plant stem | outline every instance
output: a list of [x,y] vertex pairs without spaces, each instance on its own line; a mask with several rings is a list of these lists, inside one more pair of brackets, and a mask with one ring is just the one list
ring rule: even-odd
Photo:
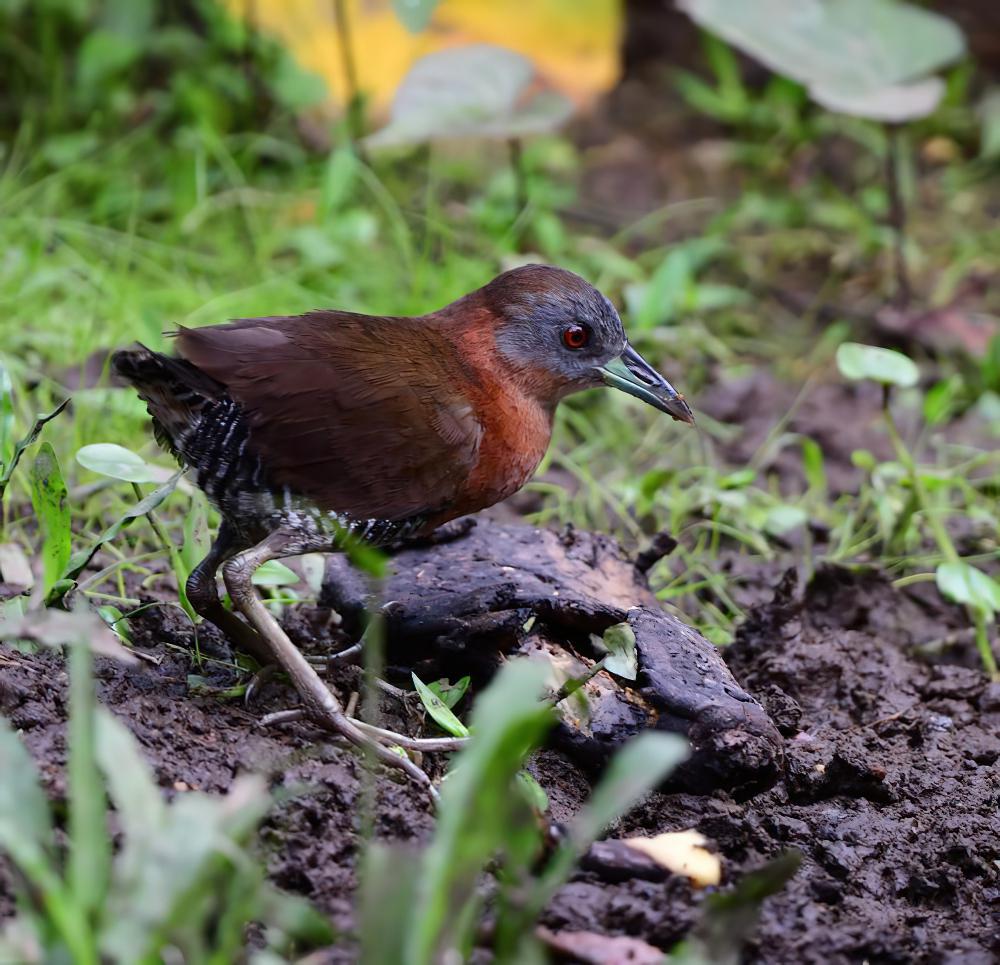
[[521,142],[519,138],[511,138],[507,141],[510,157],[510,161],[515,181],[515,202],[518,215],[527,207],[528,199],[527,179]]
[[346,95],[346,117],[348,134],[359,153],[363,157],[360,147],[360,141],[363,135],[363,123],[361,99],[349,20],[345,0],[333,0],[333,9],[343,69]]
[[911,301],[912,291],[905,252],[906,211],[899,176],[899,157],[900,129],[897,125],[887,124],[886,129],[887,140],[886,163],[886,177],[889,206],[889,222],[894,234],[894,258],[896,281],[896,291],[893,303],[900,309],[905,309]]
[[[898,459],[908,473],[919,508],[927,520],[940,550],[946,561],[950,563],[960,563],[961,559],[945,527],[937,515],[930,510],[928,497],[921,481],[913,458],[902,438],[891,412],[890,402],[891,390],[889,386],[883,386],[883,412],[888,432]],[[978,607],[967,605],[966,609],[975,627],[976,642],[984,668],[993,680],[1000,676],[989,639],[987,614]],[[898,586],[903,581],[897,581]]]
[[[170,561],[178,586],[178,595],[181,605],[193,622],[197,622],[198,618],[186,595],[186,583],[187,573],[182,559],[176,547],[163,528],[154,512],[150,510],[146,515],[148,522],[168,554]],[[136,483],[132,483],[132,488],[137,498],[140,502],[144,497],[141,487]]]
[[919,508],[927,520],[939,549],[947,562],[954,563],[960,562],[960,557],[945,527],[936,513],[931,510],[928,497],[916,467],[913,457],[902,438],[892,414],[890,403],[892,389],[888,386],[883,386],[883,412],[888,434],[895,450],[897,458],[907,471]]
[[993,680],[1000,680],[1000,672],[993,653],[988,633],[988,623],[986,615],[980,608],[968,607],[974,620],[976,643],[984,668]]

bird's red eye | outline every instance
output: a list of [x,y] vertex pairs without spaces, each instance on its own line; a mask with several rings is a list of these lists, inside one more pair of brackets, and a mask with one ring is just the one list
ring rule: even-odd
[[573,350],[577,350],[586,346],[590,339],[590,331],[588,327],[578,324],[573,324],[564,329],[562,337],[566,347]]

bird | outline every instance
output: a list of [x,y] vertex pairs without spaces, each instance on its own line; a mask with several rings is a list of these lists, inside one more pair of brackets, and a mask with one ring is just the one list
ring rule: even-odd
[[[503,272],[484,286],[431,313],[415,317],[374,316],[337,310],[314,310],[301,315],[236,319],[222,324],[174,331],[175,356],[136,346],[113,353],[111,370],[146,402],[156,440],[189,470],[220,514],[222,523],[207,555],[191,572],[185,591],[193,608],[263,665],[276,664],[287,672],[302,699],[306,715],[427,785],[426,774],[391,745],[408,746],[404,737],[354,721],[258,598],[250,578],[267,561],[309,552],[336,552],[352,540],[377,547],[424,537],[452,521],[496,504],[519,490],[531,477],[549,446],[557,404],[572,393],[604,385],[621,390],[686,424],[695,422],[689,403],[629,344],[620,316],[609,299],[579,275],[556,266],[529,264]],[[235,611],[223,607],[216,582],[220,567]]]

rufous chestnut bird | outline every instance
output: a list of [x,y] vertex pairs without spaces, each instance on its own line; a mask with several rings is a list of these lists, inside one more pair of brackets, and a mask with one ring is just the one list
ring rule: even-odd
[[[549,444],[557,403],[572,393],[606,384],[624,391],[684,423],[694,423],[691,410],[680,394],[629,345],[620,317],[607,297],[575,273],[551,266],[527,265],[503,273],[483,287],[434,312],[420,317],[380,317],[323,309],[296,316],[242,319],[211,327],[176,331],[176,358],[139,346],[113,355],[113,370],[146,401],[157,440],[196,475],[197,483],[221,513],[222,525],[207,557],[192,571],[185,590],[194,609],[263,663],[276,663],[290,675],[310,717],[426,783],[424,772],[389,746],[406,740],[346,717],[339,702],[256,596],[250,580],[256,568],[268,560],[309,552],[338,550],[349,537],[377,545],[423,536],[453,519],[487,508],[517,492],[532,476]],[[216,580],[220,565],[232,602],[247,622],[221,605]]]

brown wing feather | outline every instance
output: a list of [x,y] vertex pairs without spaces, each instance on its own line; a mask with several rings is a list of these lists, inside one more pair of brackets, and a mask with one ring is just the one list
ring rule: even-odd
[[362,518],[397,520],[444,510],[454,501],[475,464],[482,430],[462,387],[471,376],[440,331],[427,319],[381,318],[337,312],[314,312],[301,316],[237,320],[227,325],[178,332],[180,354],[226,387],[248,415],[251,443],[261,455],[272,479],[314,500],[320,507]]

